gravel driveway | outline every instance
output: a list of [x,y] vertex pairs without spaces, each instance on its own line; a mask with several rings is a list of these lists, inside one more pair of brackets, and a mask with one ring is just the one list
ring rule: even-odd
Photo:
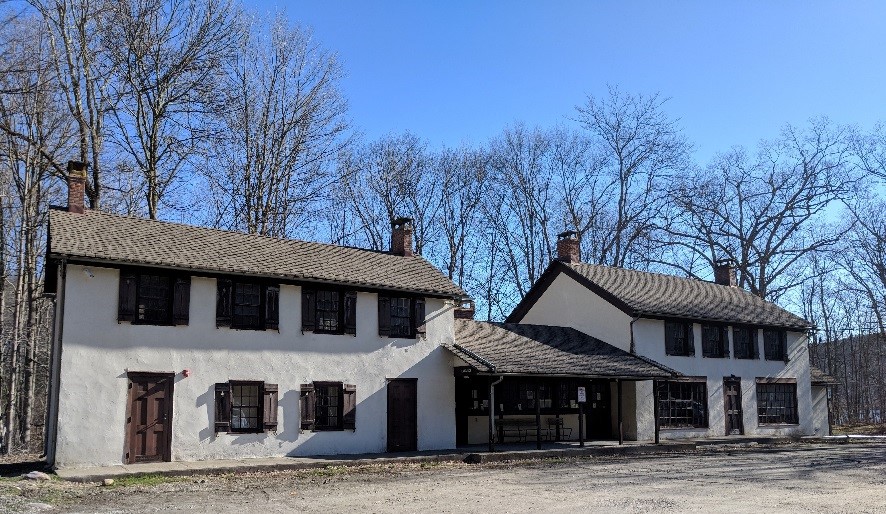
[[119,513],[126,512],[259,512],[263,514],[285,512],[609,512],[886,512],[886,444],[824,445],[794,444],[774,447],[714,447],[676,455],[555,460],[477,465],[457,464],[370,466],[359,468],[199,477],[153,484],[139,483],[112,487],[54,482],[46,484],[14,483],[22,492],[9,491],[12,482],[3,482],[7,492],[0,492],[0,510],[47,512]]

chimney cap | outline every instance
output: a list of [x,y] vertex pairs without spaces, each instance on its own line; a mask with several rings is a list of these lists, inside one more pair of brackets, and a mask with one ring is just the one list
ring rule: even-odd
[[577,238],[578,234],[578,232],[574,230],[567,230],[557,234],[558,239],[573,239]]
[[409,224],[410,225],[414,222],[413,218],[407,217],[399,217],[391,220],[391,226],[395,228],[405,225]]

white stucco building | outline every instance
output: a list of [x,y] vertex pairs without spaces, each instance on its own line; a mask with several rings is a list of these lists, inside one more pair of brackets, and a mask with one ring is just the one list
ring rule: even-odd
[[452,355],[443,346],[453,342],[453,308],[465,294],[427,261],[411,252],[411,222],[399,219],[393,230],[391,251],[381,252],[243,234],[101,213],[82,209],[82,179],[74,172],[68,209],[50,211],[47,289],[56,293],[56,315],[47,439],[48,459],[61,467],[160,461],[441,449],[455,447]]
[[563,233],[558,244],[559,255],[508,318],[507,322],[571,327],[635,355],[646,357],[683,375],[669,380],[625,382],[621,400],[624,404],[624,437],[644,441],[655,438],[657,409],[661,438],[705,437],[744,434],[791,436],[828,434],[826,384],[820,379],[812,383],[806,336],[813,327],[807,321],[736,286],[734,270],[729,263],[719,263],[713,282],[583,263],[578,261],[578,242],[573,233]]

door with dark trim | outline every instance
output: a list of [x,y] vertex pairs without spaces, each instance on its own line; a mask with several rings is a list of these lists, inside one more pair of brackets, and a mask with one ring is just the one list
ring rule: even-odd
[[595,380],[588,383],[586,393],[587,401],[585,405],[586,419],[586,434],[588,439],[609,439],[612,435],[611,422],[611,406],[610,385],[609,381],[603,380]]
[[726,435],[743,435],[743,420],[741,390],[741,385],[740,378],[734,378],[729,377],[725,378],[723,388],[724,392],[725,432]]
[[126,423],[126,448],[125,463],[161,461],[171,461],[172,417],[174,373],[148,373],[128,372],[128,405]]
[[417,447],[417,379],[399,378],[389,380],[387,386],[387,452],[415,451]]

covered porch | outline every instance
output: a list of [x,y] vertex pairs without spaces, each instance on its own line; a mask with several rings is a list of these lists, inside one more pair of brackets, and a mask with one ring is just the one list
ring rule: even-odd
[[[638,381],[669,379],[680,374],[653,361],[627,352],[571,328],[534,325],[493,323],[456,319],[456,342],[448,347],[460,362],[455,367],[456,441],[459,446],[485,444],[491,452],[499,445],[534,445],[537,450],[550,443],[585,445],[589,441],[616,441],[623,445],[626,435],[626,423],[637,425],[631,386]],[[649,413],[657,420],[657,413]]]

